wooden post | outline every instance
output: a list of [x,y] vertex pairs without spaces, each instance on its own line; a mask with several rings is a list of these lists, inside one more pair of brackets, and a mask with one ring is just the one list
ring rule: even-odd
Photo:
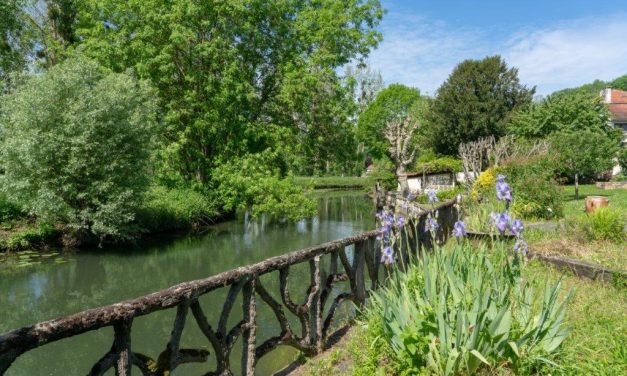
[[115,367],[115,372],[116,376],[130,376],[132,363],[131,362],[131,330],[132,320],[125,320],[114,324],[114,347],[118,354],[117,361]]
[[354,290],[356,304],[361,307],[365,302],[366,296],[366,292],[364,276],[365,256],[367,242],[363,240],[356,243],[354,250],[352,270],[353,270],[354,276],[350,276],[355,279],[355,292]]
[[242,369],[242,376],[254,376],[255,372],[255,366],[256,360],[255,356],[256,348],[256,310],[255,289],[256,277],[252,277],[243,287],[243,318],[245,323],[244,326],[243,336]]

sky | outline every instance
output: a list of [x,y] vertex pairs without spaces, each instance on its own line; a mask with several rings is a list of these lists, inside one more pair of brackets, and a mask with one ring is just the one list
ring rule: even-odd
[[369,55],[368,62],[371,67],[380,71],[386,84],[400,83],[419,88],[423,94],[433,95],[458,63],[466,59],[477,59],[496,54],[501,55],[509,65],[518,68],[521,82],[531,87],[535,86],[538,94],[546,95],[556,90],[573,87],[599,79],[610,80],[627,73],[627,0],[391,0],[380,0],[387,11],[379,28],[384,38],[378,48]]

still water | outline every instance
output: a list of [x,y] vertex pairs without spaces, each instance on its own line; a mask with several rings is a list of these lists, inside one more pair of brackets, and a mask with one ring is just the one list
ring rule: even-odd
[[[318,196],[318,216],[295,223],[279,224],[260,221],[246,223],[242,220],[218,224],[203,234],[155,242],[150,246],[99,250],[89,250],[52,257],[36,266],[17,269],[0,268],[0,333],[26,325],[147,294],[184,281],[203,278],[243,265],[254,263],[264,259],[316,244],[360,233],[373,228],[373,207],[370,199],[361,193],[351,192],[334,192]],[[6,375],[84,375],[98,359],[109,350],[113,337],[112,328],[104,328],[50,344],[22,355],[8,371]],[[135,319],[133,324],[132,349],[156,359],[167,343],[175,314],[175,308]],[[211,352],[209,363],[180,365],[173,374],[180,375],[198,375],[213,369],[213,350],[197,327],[190,313],[183,335],[181,348],[206,348]],[[289,348],[280,348],[263,358],[258,365],[257,374],[266,375],[282,368],[295,358],[296,352]],[[258,324],[258,343],[279,333],[278,326],[268,308],[259,303]],[[211,324],[217,323],[226,291],[216,291],[199,299]],[[290,292],[298,298],[303,297],[309,281],[306,264],[291,271]],[[278,299],[278,272],[261,278],[265,286]],[[241,339],[235,345],[231,360],[234,371],[239,369]],[[241,303],[236,303],[230,322],[235,323],[241,319]],[[294,322],[293,329],[299,334],[299,326]]]

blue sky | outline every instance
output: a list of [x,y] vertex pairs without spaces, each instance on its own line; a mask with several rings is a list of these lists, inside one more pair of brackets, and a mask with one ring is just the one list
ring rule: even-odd
[[380,71],[387,84],[398,82],[419,88],[431,96],[450,73],[456,64],[465,59],[499,54],[505,58],[509,65],[517,67],[522,82],[530,86],[537,86],[537,93],[546,94],[559,89],[576,86],[598,79],[608,80],[627,73],[627,0],[517,0],[430,0],[381,0],[387,12],[380,27],[384,38],[378,49],[370,54],[369,65]]

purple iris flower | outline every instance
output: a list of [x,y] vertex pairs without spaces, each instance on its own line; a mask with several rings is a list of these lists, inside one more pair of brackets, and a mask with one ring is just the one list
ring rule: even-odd
[[429,190],[427,193],[428,199],[428,203],[431,204],[439,201],[437,196],[437,192],[434,190]]
[[464,222],[459,220],[454,224],[452,232],[454,236],[458,238],[465,237],[467,233],[466,232],[466,226]]
[[514,220],[510,229],[513,235],[515,235],[519,237],[521,236],[524,230],[524,226],[522,221],[519,219],[515,219],[517,220]]
[[492,212],[491,217],[495,225],[501,234],[503,234],[505,230],[509,227],[511,219],[510,215],[506,213],[493,213]]
[[415,195],[414,195],[411,193],[409,193],[407,197],[408,202],[409,201],[413,201],[415,199]]
[[512,198],[511,188],[510,187],[507,183],[503,181],[504,182],[498,182],[496,185],[496,195],[498,200],[504,201],[511,202]]
[[405,218],[403,216],[399,216],[396,221],[396,227],[398,228],[402,228],[405,223]]
[[436,219],[432,218],[428,218],[426,222],[426,231],[436,231],[439,227],[439,225]]
[[498,174],[496,178],[497,182],[500,183],[504,183],[506,178],[507,177],[501,174]]
[[381,261],[382,263],[389,264],[394,263],[394,258],[393,251],[392,247],[388,246],[387,246],[383,248],[382,252]]

